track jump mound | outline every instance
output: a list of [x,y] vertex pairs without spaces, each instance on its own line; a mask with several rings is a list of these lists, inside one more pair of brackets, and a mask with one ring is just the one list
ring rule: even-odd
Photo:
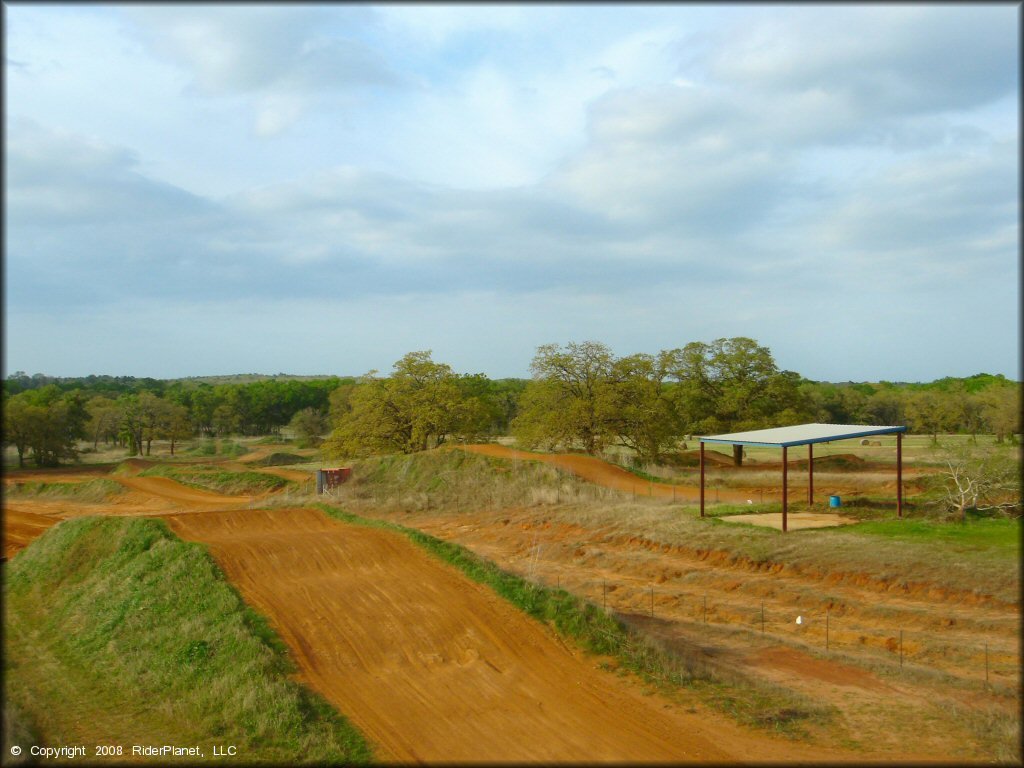
[[248,463],[252,465],[265,466],[279,466],[302,463],[309,461],[307,457],[285,452],[275,452]]
[[51,527],[61,521],[57,518],[50,517],[29,512],[12,510],[8,508],[4,510],[3,530],[4,538],[4,556],[9,559]]
[[184,539],[203,542],[246,599],[263,613],[293,650],[305,681],[333,704],[379,747],[378,759],[388,762],[469,762],[732,761],[738,756],[722,746],[730,741],[705,735],[698,717],[666,709],[665,702],[633,690],[565,646],[543,627],[479,584],[424,552],[398,533],[335,521],[315,509],[276,509],[199,513],[168,518],[169,525]]
[[156,476],[136,477],[117,477],[113,479],[130,489],[150,495],[167,499],[179,504],[190,506],[231,505],[250,504],[253,500],[253,496],[230,496],[187,486],[168,478]]
[[[524,451],[494,444],[469,444],[456,448],[497,458],[538,461],[554,465],[572,473],[589,482],[626,493],[642,496],[694,501],[699,500],[699,488],[692,486],[648,481],[620,467],[592,456],[577,454],[547,454]],[[724,489],[719,491],[719,500],[742,502],[750,495],[743,492]]]

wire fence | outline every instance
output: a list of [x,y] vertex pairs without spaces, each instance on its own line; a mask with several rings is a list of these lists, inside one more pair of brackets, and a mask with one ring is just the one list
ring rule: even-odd
[[[746,621],[715,621],[719,608],[712,595],[666,589],[654,583],[645,586],[625,585],[604,579],[597,582],[590,580],[567,588],[558,575],[553,584],[530,573],[527,578],[540,586],[567,590],[608,613],[625,617],[661,619],[686,625],[689,630],[744,632],[762,642],[776,642],[782,647],[796,645],[840,658],[856,657],[889,665],[896,674],[911,669],[950,672],[945,666],[932,663],[936,653],[942,653],[941,648],[929,648],[941,632],[913,631],[898,627],[882,632],[871,632],[859,624],[851,624],[831,609],[815,610],[769,608],[764,600],[750,604],[746,610],[738,609],[734,601],[727,604],[730,615],[748,613]],[[957,670],[974,670],[973,677],[991,691],[994,681],[1017,686],[1020,673],[1019,650],[1001,650],[996,659],[989,646],[1003,647],[1006,643],[966,643],[957,640]]]

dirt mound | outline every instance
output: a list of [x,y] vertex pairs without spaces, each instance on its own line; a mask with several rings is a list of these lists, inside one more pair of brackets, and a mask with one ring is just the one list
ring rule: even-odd
[[[562,468],[589,482],[626,493],[638,495],[691,501],[699,499],[699,487],[648,481],[622,468],[592,456],[577,454],[543,454],[513,449],[494,444],[472,444],[456,448],[498,458],[539,461]],[[722,501],[744,502],[750,495],[744,492],[721,489],[717,497]]]
[[50,527],[61,521],[57,518],[45,516],[28,512],[5,509],[3,522],[4,544],[4,557],[10,558],[38,537]]
[[278,466],[301,463],[305,463],[309,460],[305,457],[285,452],[275,452],[250,463],[255,465],[268,466]]
[[226,505],[249,504],[254,498],[250,496],[229,496],[186,486],[168,478],[167,477],[118,477],[113,479],[127,487],[143,493],[168,499],[177,503],[191,506],[198,505]]
[[128,458],[121,462],[119,466],[126,474],[133,475],[157,465],[161,463],[160,461],[137,458]]
[[[712,464],[718,466],[734,466],[734,461],[731,455],[718,451],[705,448],[705,465]],[[693,450],[681,452],[677,455],[684,459],[685,463],[680,462],[680,466],[694,467],[699,466],[700,456],[700,450]]]
[[314,480],[314,476],[311,472],[298,470],[290,470],[285,468],[271,467],[256,469],[255,471],[266,474],[275,475],[291,481],[302,482]]

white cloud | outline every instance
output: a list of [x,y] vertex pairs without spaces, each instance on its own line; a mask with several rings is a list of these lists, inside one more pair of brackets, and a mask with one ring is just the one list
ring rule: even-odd
[[[20,368],[31,368],[34,312],[103,336],[123,317],[140,317],[126,297],[185,319],[206,317],[208,333],[190,336],[196,361],[229,362],[208,351],[236,339],[255,306],[325,322],[345,360],[325,367],[340,373],[383,368],[412,348],[429,348],[461,369],[521,375],[539,343],[597,337],[626,354],[728,335],[756,335],[786,366],[811,376],[827,374],[802,368],[800,337],[811,315],[820,341],[853,358],[927,369],[946,335],[986,334],[989,369],[1013,373],[1016,267],[1018,232],[1016,43],[1001,30],[1002,12],[969,16],[938,7],[732,10],[664,6],[628,8],[510,7],[491,18],[479,8],[258,6],[80,10],[13,7],[12,58],[7,160],[7,291]],[[267,319],[269,368],[299,371],[306,347],[276,336]],[[867,316],[856,334],[832,306],[837,290]],[[152,341],[181,361],[189,346],[168,334]],[[141,336],[115,366],[127,367],[144,355]],[[229,369],[261,369],[245,348]],[[951,73],[945,49],[971,60]],[[946,308],[940,321],[925,320],[934,305]],[[432,28],[414,29],[416,15],[431,19]],[[100,360],[103,345],[81,344]],[[983,317],[964,307],[986,305]]]

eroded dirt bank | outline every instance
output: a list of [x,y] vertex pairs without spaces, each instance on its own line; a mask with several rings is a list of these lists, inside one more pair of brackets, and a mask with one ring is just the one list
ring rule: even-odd
[[[988,645],[988,674],[1005,687],[1019,685],[1020,613],[1018,605],[972,600],[969,595],[921,585],[912,591],[849,574],[844,578],[777,567],[769,569],[681,546],[669,547],[618,531],[573,524],[571,509],[559,520],[559,509],[498,511],[365,513],[390,519],[462,545],[527,578],[565,588],[621,614],[671,646],[715,664],[796,690],[836,706],[842,714],[834,732],[835,741],[863,748],[865,757],[899,760],[970,760],[977,738],[952,711],[957,706],[1018,710],[1014,698],[981,691],[986,672],[984,650]],[[901,630],[906,673],[898,667]],[[761,634],[761,605],[765,605],[765,633]],[[828,614],[829,649],[826,653],[826,608]],[[941,727],[923,728],[927,722],[942,723]]]

